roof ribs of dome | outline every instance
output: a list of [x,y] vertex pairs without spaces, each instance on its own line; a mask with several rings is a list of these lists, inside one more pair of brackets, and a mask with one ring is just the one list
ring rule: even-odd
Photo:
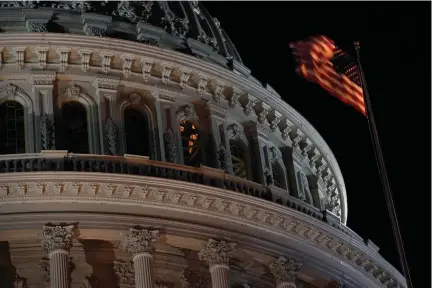
[[37,1],[5,1],[0,3],[1,12],[0,25],[1,32],[17,32],[21,31],[36,32],[49,32],[83,34],[94,36],[103,36],[136,41],[178,51],[201,58],[231,69],[233,59],[241,64],[241,59],[237,51],[217,19],[212,17],[198,1],[174,1],[170,2],[162,1],[66,1],[59,2]]

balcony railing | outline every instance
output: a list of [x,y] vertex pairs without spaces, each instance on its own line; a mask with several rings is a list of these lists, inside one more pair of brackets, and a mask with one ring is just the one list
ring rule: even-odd
[[361,239],[358,235],[341,225],[339,218],[327,210],[321,211],[317,208],[292,196],[288,195],[288,192],[273,186],[266,186],[228,174],[221,170],[204,166],[199,167],[192,167],[173,163],[151,160],[147,157],[132,155],[117,156],[69,153],[65,151],[48,150],[36,153],[0,155],[0,173],[59,171],[112,173],[155,177],[174,180],[191,182],[237,192],[280,204],[306,214],[314,218],[325,222],[356,238]]

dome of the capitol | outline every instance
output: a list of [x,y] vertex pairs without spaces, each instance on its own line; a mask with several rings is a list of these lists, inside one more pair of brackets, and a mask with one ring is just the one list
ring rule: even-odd
[[341,171],[330,148],[312,125],[268,85],[264,86],[253,77],[220,23],[199,2],[151,1],[5,1],[0,3],[0,201],[3,218],[0,225],[1,287],[26,287],[79,288],[83,287],[196,288],[258,287],[262,288],[325,287],[407,287],[403,276],[378,254],[379,248],[347,227],[347,194]]

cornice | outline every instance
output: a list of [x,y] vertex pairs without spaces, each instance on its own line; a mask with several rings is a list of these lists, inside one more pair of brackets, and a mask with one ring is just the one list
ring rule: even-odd
[[[324,253],[349,265],[353,269],[373,280],[377,287],[394,287],[383,284],[389,277],[395,279],[401,286],[406,287],[403,277],[387,262],[372,249],[364,244],[325,223],[312,218],[297,211],[247,195],[191,183],[140,176],[128,176],[106,175],[99,173],[56,172],[23,173],[4,174],[0,180],[0,202],[3,214],[14,213],[17,209],[15,204],[70,203],[69,209],[73,209],[83,203],[103,203],[120,207],[125,205],[130,213],[135,212],[131,205],[148,207],[145,211],[147,216],[157,209],[167,210],[162,215],[170,215],[180,221],[185,219],[183,215],[194,215],[195,221],[207,221],[203,218],[210,219],[208,225],[221,221],[233,225],[248,226],[240,229],[264,230],[268,231],[261,237],[269,237],[268,241],[272,241],[273,237],[287,237],[296,239],[305,245],[305,249],[318,249]],[[52,209],[57,209],[57,205],[51,205]],[[250,235],[255,234],[249,230]],[[38,209],[35,204],[33,209]],[[201,215],[207,217],[195,217]]]
[[[237,90],[242,90],[255,96],[261,104],[265,102],[266,107],[274,109],[284,117],[288,118],[292,122],[313,144],[319,151],[320,155],[329,166],[331,170],[328,178],[334,177],[339,192],[342,224],[347,222],[347,200],[344,181],[340,169],[334,156],[327,144],[309,122],[277,95],[273,89],[268,89],[257,83],[250,77],[243,76],[216,65],[185,54],[157,47],[124,40],[108,38],[65,34],[45,33],[10,33],[0,35],[0,46],[8,47],[12,51],[17,47],[24,48],[28,46],[53,46],[55,52],[58,47],[74,48],[75,50],[91,48],[94,53],[103,51],[111,53],[120,59],[122,54],[134,55],[136,63],[142,58],[158,60],[153,62],[163,63],[177,69],[184,69],[197,72],[192,74],[206,75],[206,81],[215,79],[220,83],[228,83]],[[110,66],[108,72],[123,74],[123,68],[115,69]],[[203,85],[198,85],[198,93],[210,93]],[[92,66],[91,70],[104,71],[103,67]],[[188,84],[182,82],[177,85],[183,86]],[[261,116],[262,121],[269,120]],[[24,61],[19,67],[24,67]],[[304,161],[309,161],[306,156]],[[170,77],[167,73],[165,77]]]

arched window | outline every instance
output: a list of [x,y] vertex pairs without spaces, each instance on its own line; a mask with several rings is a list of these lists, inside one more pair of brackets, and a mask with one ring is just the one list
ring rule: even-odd
[[19,103],[15,101],[7,101],[0,105],[0,154],[12,154],[25,153],[25,137],[24,114],[24,107]]
[[61,113],[63,125],[63,137],[64,141],[63,145],[64,149],[69,151],[69,152],[86,154],[89,153],[89,140],[88,129],[87,112],[85,106],[79,102],[71,101],[72,102],[67,102],[62,105]]
[[273,179],[273,185],[282,189],[287,189],[286,184],[285,174],[284,170],[279,162],[274,161],[271,165],[272,165]]
[[234,176],[235,176],[246,179],[248,178],[247,175],[248,160],[247,149],[245,149],[245,145],[242,145],[239,140],[231,139],[229,141],[232,160],[233,172]]
[[200,136],[199,131],[196,125],[186,120],[182,120],[180,123],[180,129],[182,142],[184,162],[185,165],[199,167],[201,163],[201,157]]
[[130,107],[125,108],[123,113],[125,134],[126,150],[125,148],[127,154],[131,154],[145,156],[151,156],[149,146],[150,148],[151,138],[149,135],[149,127],[147,119],[145,115],[140,111],[137,110],[137,109]]

